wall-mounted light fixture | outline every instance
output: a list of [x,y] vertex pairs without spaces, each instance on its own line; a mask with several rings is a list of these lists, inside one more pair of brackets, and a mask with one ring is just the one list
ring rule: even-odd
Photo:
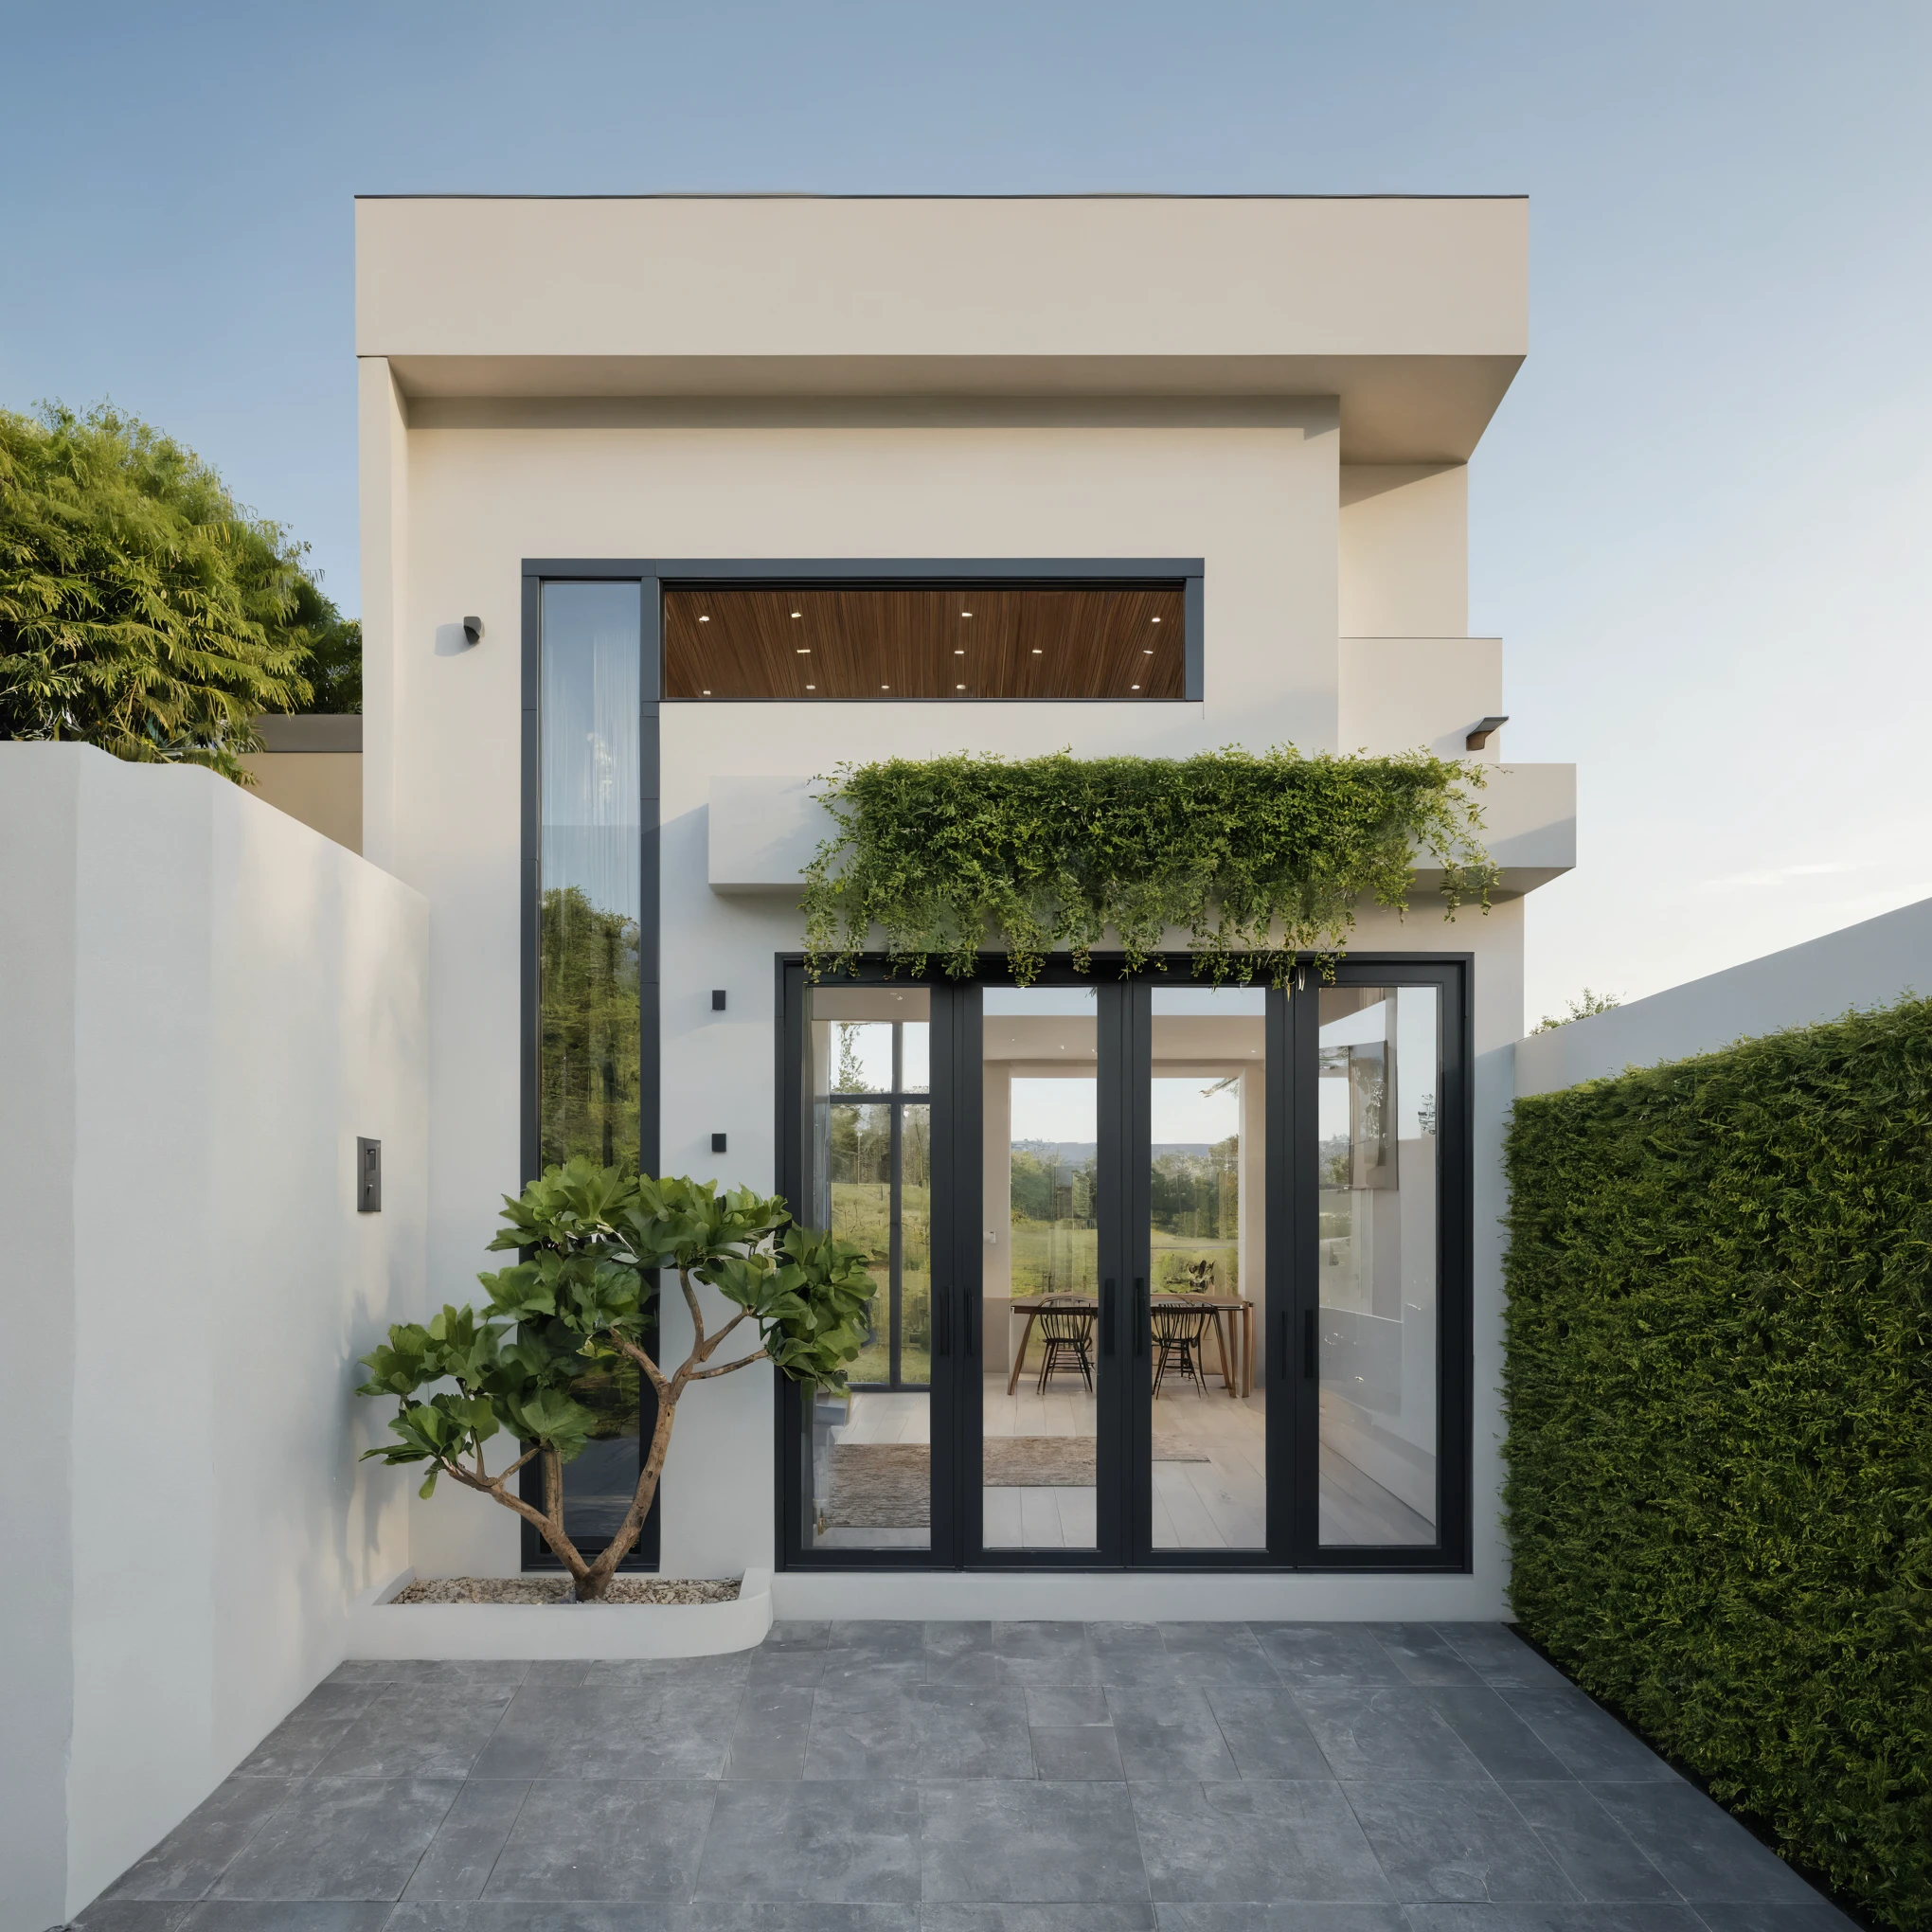
[[1466,736],[1466,749],[1478,750],[1485,748],[1492,734],[1509,722],[1508,715],[1483,717]]
[[484,635],[484,624],[480,616],[464,616],[461,621],[467,642],[471,647],[480,642]]

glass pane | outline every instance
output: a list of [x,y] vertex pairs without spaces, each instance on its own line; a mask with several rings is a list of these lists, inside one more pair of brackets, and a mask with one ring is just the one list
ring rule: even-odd
[[1440,1029],[1437,988],[1347,988],[1319,991],[1319,1533],[1323,1544],[1430,1546],[1438,1541],[1438,1108]]
[[[640,590],[634,583],[546,583],[541,606],[540,756],[541,760],[539,1129],[541,1161],[547,1166],[579,1154],[635,1173],[639,1156]],[[630,1506],[640,1466],[637,1371],[629,1365],[582,1376],[571,1388],[599,1417],[588,1448],[564,1469],[565,1524],[570,1535],[594,1549],[609,1540]]]
[[1097,1544],[1095,1377],[1098,1341],[1097,1111],[1097,995],[1092,988],[987,989],[983,1030],[984,1154],[982,1522],[986,1547],[1092,1549]]
[[1149,1335],[1153,1359],[1151,1541],[1156,1548],[1260,1548],[1266,1545],[1265,1393],[1256,1358],[1264,1297],[1265,1199],[1266,993],[1260,989],[1156,988],[1152,994]]
[[[923,1100],[930,996],[922,988],[809,988],[807,1020],[809,1125],[802,1218],[867,1249],[873,1286],[868,1343],[850,1369],[850,1394],[803,1391],[804,1546],[822,1549],[930,1547],[930,1375],[931,1362],[930,1105]],[[908,1066],[921,1075],[916,1090],[904,1085]]]

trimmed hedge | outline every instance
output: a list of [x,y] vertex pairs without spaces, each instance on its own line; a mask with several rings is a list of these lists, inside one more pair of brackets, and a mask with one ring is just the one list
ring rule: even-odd
[[1519,1621],[1575,1678],[1707,1780],[1714,1796],[1763,1822],[1791,1860],[1817,1870],[1887,1925],[1932,1929],[1932,1001],[1916,1001],[1518,1102],[1510,1136],[1507,1504],[1513,1552],[1512,1600]]

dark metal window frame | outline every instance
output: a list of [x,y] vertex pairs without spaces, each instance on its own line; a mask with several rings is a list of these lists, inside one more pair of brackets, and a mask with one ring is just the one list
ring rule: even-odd
[[1204,595],[1205,563],[1200,559],[1032,559],[674,560],[635,566],[655,575],[661,588],[739,587],[748,583],[951,587],[997,582],[1021,587],[1128,585],[1180,582],[1184,592],[1184,692],[1178,699],[968,697],[803,700],[784,697],[666,699],[678,704],[755,704],[847,703],[923,705],[1057,704],[1154,705],[1201,701],[1205,697]]
[[[1138,1382],[1121,1379],[1129,1396],[1101,1447],[1126,1480],[1100,1468],[1100,1554],[969,1548],[971,1434],[978,1427],[978,1389],[964,1367],[942,1376],[937,1339],[942,1323],[966,1343],[974,1331],[979,1225],[961,1206],[977,1198],[980,1105],[978,1029],[953,1000],[935,1000],[933,1018],[933,1434],[938,1457],[930,1550],[813,1550],[803,1545],[800,1396],[795,1385],[779,1377],[775,1417],[778,1565],[786,1569],[1170,1572],[1468,1573],[1472,1561],[1474,1201],[1473,955],[1364,952],[1336,964],[1334,984],[1437,986],[1441,1003],[1438,1220],[1438,1543],[1423,1547],[1321,1545],[1319,1541],[1318,1384],[1305,1351],[1308,1315],[1318,1311],[1318,990],[1325,982],[1312,957],[1298,968],[1293,995],[1269,994],[1266,1113],[1269,1149],[1291,1149],[1290,1159],[1269,1158],[1265,1187],[1271,1231],[1256,1352],[1269,1365],[1271,1398],[1268,1407],[1268,1548],[1252,1551],[1153,1550],[1132,1530],[1148,1512],[1151,1413]],[[1186,956],[1169,957],[1167,971],[1134,975],[1127,996],[1100,1002],[1101,1159],[1111,1144],[1125,1226],[1100,1230],[1100,1276],[1129,1290],[1149,1183],[1128,1154],[1145,1136],[1148,1096],[1130,1076],[1128,1094],[1107,1095],[1108,1064],[1128,1071],[1147,1059],[1148,992],[1154,986],[1194,984]],[[795,1196],[803,1175],[803,957],[781,954],[775,962],[775,1065],[780,1190]],[[1118,984],[1119,960],[1096,956],[1092,975],[1075,975],[1064,958],[1048,961],[1045,979],[1086,985]],[[1112,1309],[1118,1346],[1126,1350],[1136,1314],[1130,1290]],[[882,960],[866,960],[844,985],[891,982]],[[1002,957],[988,956],[975,984],[1011,984]],[[1111,1135],[1104,1124],[1110,1107],[1120,1122]]]
[[[542,789],[541,784],[542,598],[546,582],[636,582],[640,585],[639,774],[640,888],[639,906],[639,1163],[642,1172],[655,1173],[659,1161],[660,1046],[659,741],[661,689],[661,598],[653,564],[635,561],[543,559],[523,561],[521,609],[522,679],[520,942],[520,1174],[525,1185],[540,1173],[542,1163],[540,1108]],[[636,1544],[619,1566],[626,1571],[655,1569],[660,1558],[660,1509],[655,1502]],[[522,1566],[526,1571],[562,1568],[531,1525],[522,1524]],[[640,1379],[640,1460],[655,1422],[655,1392]],[[522,1473],[520,1494],[542,1507],[541,1474],[533,1463]],[[583,1542],[586,1555],[603,1546]]]

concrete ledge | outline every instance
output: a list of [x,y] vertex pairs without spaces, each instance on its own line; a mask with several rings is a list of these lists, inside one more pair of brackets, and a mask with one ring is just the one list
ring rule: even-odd
[[[708,820],[709,885],[719,893],[799,891],[801,873],[822,840],[832,833],[832,820],[810,791],[812,779],[798,776],[713,777],[710,785]],[[1517,898],[1575,867],[1575,766],[1567,764],[1499,764],[1486,769],[1487,786],[1476,797],[1485,820],[1488,848],[1502,870],[1498,897]],[[1440,871],[1418,871],[1419,892],[1440,886]]]
[[349,1610],[346,1656],[355,1660],[586,1660],[702,1656],[751,1649],[762,1641],[773,1620],[772,1570],[749,1567],[742,1577],[740,1599],[728,1603],[693,1605],[595,1604],[564,1606],[529,1604],[396,1604],[392,1600],[415,1580],[414,1569],[405,1569],[355,1600]]

